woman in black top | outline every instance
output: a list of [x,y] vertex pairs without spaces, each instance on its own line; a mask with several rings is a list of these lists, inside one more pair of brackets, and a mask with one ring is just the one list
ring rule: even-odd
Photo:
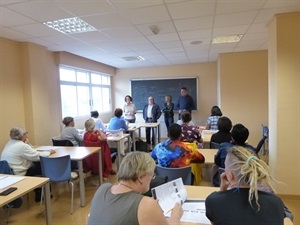
[[172,102],[172,97],[170,95],[166,95],[165,97],[165,101],[164,108],[162,111],[164,114],[164,118],[167,129],[168,130],[170,125],[174,123],[174,111],[173,113],[174,108],[174,104]]

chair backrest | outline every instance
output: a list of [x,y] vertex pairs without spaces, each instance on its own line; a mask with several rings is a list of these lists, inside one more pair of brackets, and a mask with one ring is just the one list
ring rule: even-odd
[[53,146],[74,146],[72,142],[70,140],[64,139],[52,139]]
[[6,160],[0,160],[0,173],[3,174],[13,174],[13,172],[8,163]]
[[41,164],[42,174],[44,177],[48,177],[51,181],[56,182],[67,181],[71,180],[71,162],[70,155],[65,155],[67,156],[55,157],[46,157],[40,156],[40,160]]
[[162,167],[156,164],[155,173],[160,176],[165,177],[167,176],[169,182],[170,181],[171,181],[181,177],[185,185],[191,185],[192,183],[192,177],[191,170],[191,166],[189,166],[178,168],[174,168]]
[[210,144],[210,148],[213,149],[219,149],[221,144],[220,143],[212,142]]

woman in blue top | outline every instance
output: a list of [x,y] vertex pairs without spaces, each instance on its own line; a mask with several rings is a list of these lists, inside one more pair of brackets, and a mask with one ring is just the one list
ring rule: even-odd
[[110,120],[108,130],[120,130],[120,129],[124,131],[127,131],[128,129],[128,127],[124,118],[123,116],[122,118],[123,112],[124,111],[120,108],[116,108],[114,112],[114,117]]

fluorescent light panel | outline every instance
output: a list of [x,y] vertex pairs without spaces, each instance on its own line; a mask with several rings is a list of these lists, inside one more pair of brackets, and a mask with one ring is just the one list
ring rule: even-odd
[[46,22],[42,23],[45,25],[56,30],[65,34],[69,34],[78,33],[95,31],[97,29],[95,28],[89,24],[77,17],[72,17],[74,18],[69,18],[58,20]]
[[122,59],[124,59],[126,61],[142,61],[146,59],[141,56],[125,56],[127,57],[122,57]]
[[230,43],[239,42],[241,39],[243,35],[241,34],[239,35],[223,36],[215,37],[212,41],[213,44]]

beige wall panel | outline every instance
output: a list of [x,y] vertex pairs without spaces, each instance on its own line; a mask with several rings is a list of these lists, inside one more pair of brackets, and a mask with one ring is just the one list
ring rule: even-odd
[[267,51],[254,51],[252,52],[231,53],[225,54],[221,54],[218,63],[219,63],[220,89],[220,97],[221,107],[223,114],[231,119],[234,124],[241,123],[249,129],[250,135],[248,141],[250,145],[256,146],[261,138],[262,137],[261,124],[268,124],[268,80]]
[[277,15],[270,26],[270,40],[269,53],[270,57],[269,65],[270,69],[269,78],[269,85],[273,87],[270,89],[269,98],[271,103],[270,108],[274,109],[270,113],[270,124],[272,129],[270,135],[270,166],[272,173],[276,179],[283,183],[276,183],[276,188],[279,193],[286,194],[300,195],[300,185],[299,181],[300,173],[300,144],[299,140],[300,134],[300,70],[300,13],[285,14]]
[[21,75],[22,69],[22,63],[20,55],[20,47],[18,43],[5,39],[0,38],[0,154],[6,142],[9,140],[9,132],[12,127],[21,125],[23,126],[25,125],[24,104],[23,91]]

